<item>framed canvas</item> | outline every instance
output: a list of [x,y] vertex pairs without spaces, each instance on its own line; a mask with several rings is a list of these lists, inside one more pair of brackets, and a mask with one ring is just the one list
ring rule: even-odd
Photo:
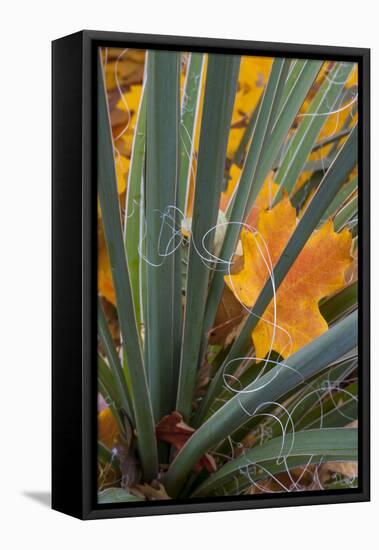
[[83,519],[363,501],[369,500],[370,457],[369,452],[369,58],[368,49],[84,31],[53,41],[53,299],[52,508]]

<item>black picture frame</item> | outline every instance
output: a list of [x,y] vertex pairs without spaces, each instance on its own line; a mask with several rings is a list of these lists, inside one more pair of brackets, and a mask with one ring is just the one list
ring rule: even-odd
[[[361,48],[307,45],[107,32],[85,30],[52,42],[52,116],[53,197],[52,202],[53,221],[52,310],[52,508],[81,519],[90,519],[290,506],[366,501],[370,499],[370,243],[370,50]],[[347,60],[358,63],[360,88],[359,101],[359,237],[361,241],[359,264],[359,487],[355,489],[241,497],[103,505],[96,505],[96,390],[97,386],[96,339],[96,132],[96,104],[94,80],[96,73],[96,48],[102,45],[124,47],[245,54]]]

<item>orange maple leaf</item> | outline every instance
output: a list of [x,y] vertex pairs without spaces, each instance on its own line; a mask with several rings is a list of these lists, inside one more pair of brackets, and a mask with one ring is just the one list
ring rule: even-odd
[[261,188],[256,200],[245,222],[253,228],[256,228],[258,221],[260,213],[264,210],[268,209],[271,205],[274,198],[276,194],[279,189],[279,185],[274,182],[274,172],[270,172],[264,183]]
[[[339,233],[334,232],[333,222],[329,220],[311,236],[291,268],[262,317],[253,331],[252,335],[256,356],[263,359],[273,348],[285,358],[294,353],[327,330],[329,326],[319,311],[318,304],[320,300],[345,286],[345,273],[352,260],[350,253],[352,238],[351,233],[346,229]],[[257,233],[243,229],[241,238],[244,254],[244,266],[240,272],[225,277],[226,283],[240,301],[249,308],[254,305],[270,273],[277,262],[297,224],[296,211],[291,204],[287,195],[271,210],[261,211],[259,215]]]
[[[156,435],[158,440],[164,441],[173,445],[178,452],[193,434],[195,430],[184,422],[181,414],[177,411],[173,411],[171,414],[164,416],[156,426]],[[195,472],[199,472],[204,468],[206,468],[208,472],[213,472],[217,470],[217,466],[213,456],[208,453],[205,453],[193,468]]]

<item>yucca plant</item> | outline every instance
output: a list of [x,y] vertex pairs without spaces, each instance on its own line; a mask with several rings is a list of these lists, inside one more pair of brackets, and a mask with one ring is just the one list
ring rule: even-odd
[[98,433],[98,498],[100,503],[155,499],[242,495],[254,493],[354,487],[357,474],[357,190],[356,67],[351,63],[288,59],[265,59],[216,54],[103,50],[98,55],[98,232],[99,236],[98,385],[102,403]]

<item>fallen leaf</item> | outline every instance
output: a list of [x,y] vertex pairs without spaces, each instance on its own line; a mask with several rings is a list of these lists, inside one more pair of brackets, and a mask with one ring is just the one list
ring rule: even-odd
[[129,169],[130,161],[129,159],[119,154],[116,156],[115,163],[118,192],[119,194],[123,193],[126,189],[127,179]]
[[232,196],[235,188],[239,180],[242,170],[242,169],[235,164],[232,164],[229,171],[228,178],[228,183],[225,191],[221,194],[220,209],[223,211],[225,211]]
[[108,449],[111,449],[120,442],[120,434],[118,426],[116,421],[109,407],[107,407],[101,411],[98,415],[98,440],[104,444]]
[[224,346],[227,337],[232,329],[240,324],[243,314],[243,308],[240,303],[229,288],[225,287],[216,316],[213,328],[208,332],[208,340],[211,345],[219,344]]
[[[261,211],[270,207],[279,187],[274,181],[274,172],[271,171],[262,186],[254,204],[246,220],[246,223],[254,228],[256,224]],[[221,197],[220,208],[225,211],[239,181],[242,170],[237,165],[233,164],[230,169],[229,176],[228,185],[225,192],[223,192]]]
[[[114,49],[110,54],[110,50],[108,48],[107,62],[105,66],[105,74],[107,90],[114,90],[117,86],[117,80],[120,87],[123,88],[141,82],[143,77],[144,70],[145,50],[130,50],[126,51],[120,48],[121,49]],[[105,51],[102,55],[105,61]]]
[[232,158],[238,147],[245,130],[249,118],[257,105],[266,83],[268,79],[272,64],[272,58],[264,57],[242,56],[238,80],[238,89],[235,98],[232,117],[231,127],[228,140],[227,153],[228,158]]
[[[294,353],[328,330],[328,325],[319,310],[318,304],[320,300],[345,286],[345,273],[352,261],[350,254],[352,238],[351,233],[346,229],[339,233],[335,233],[332,220],[328,220],[320,229],[315,231],[302,250],[276,293],[276,316],[273,299],[253,331],[252,337],[257,357],[264,358],[272,348],[285,358]],[[241,236],[244,254],[244,267],[239,273],[225,277],[226,283],[242,303],[249,309],[254,305],[267,279],[272,268],[278,260],[297,224],[296,211],[292,206],[287,195],[271,210],[261,211],[258,221],[258,232],[243,230]],[[274,335],[274,320],[277,325]]]
[[[103,307],[106,320],[107,320],[108,326],[117,349],[118,352],[121,344],[120,335],[120,330],[118,318],[117,313],[117,309],[112,303],[107,300],[103,298],[101,301]],[[103,349],[105,356],[106,354],[104,349],[100,344],[99,349]]]
[[123,111],[132,115],[137,113],[142,93],[142,85],[129,86],[131,87],[120,97],[120,95],[116,106],[118,110]]
[[[156,433],[157,439],[172,444],[178,452],[182,448],[193,434],[195,430],[184,422],[182,416],[178,411],[171,412],[171,414],[164,416],[156,426]],[[205,453],[193,468],[195,472],[200,472],[204,467],[209,472],[213,472],[217,470],[216,462],[211,454]]]

